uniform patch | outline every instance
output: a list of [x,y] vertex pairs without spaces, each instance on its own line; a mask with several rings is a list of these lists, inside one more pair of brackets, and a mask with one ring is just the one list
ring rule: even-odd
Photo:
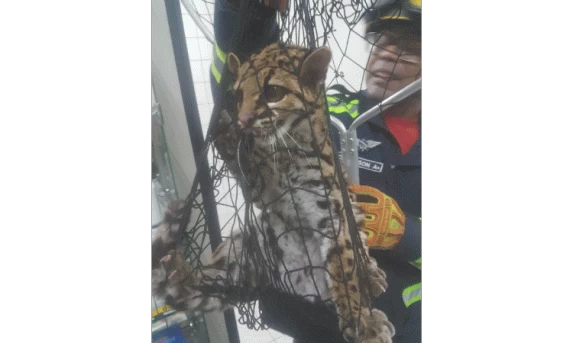
[[376,141],[372,140],[360,139],[358,145],[358,149],[363,152],[366,151],[367,151],[381,144],[381,142]]
[[358,161],[359,168],[366,169],[374,172],[381,173],[383,168],[383,163],[369,160],[360,157],[359,156]]

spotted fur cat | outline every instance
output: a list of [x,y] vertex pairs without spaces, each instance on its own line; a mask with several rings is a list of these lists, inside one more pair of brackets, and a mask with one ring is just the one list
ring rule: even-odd
[[[303,296],[310,301],[331,299],[340,318],[339,325],[345,338],[351,342],[372,343],[389,343],[395,329],[381,310],[369,310],[371,300],[366,292],[359,291],[369,288],[373,297],[377,296],[387,288],[384,272],[378,268],[375,260],[369,257],[362,230],[357,244],[361,244],[364,252],[365,280],[359,280],[356,264],[358,259],[354,251],[341,188],[335,171],[333,146],[328,133],[328,124],[325,105],[324,82],[331,57],[331,51],[325,47],[311,51],[301,48],[272,44],[241,65],[237,57],[230,53],[226,62],[234,77],[235,107],[237,122],[233,123],[228,112],[224,110],[215,131],[215,146],[231,170],[244,184],[248,197],[260,211],[257,233],[245,238],[240,232],[223,242],[213,254],[209,266],[202,271],[203,278],[230,278],[237,281],[239,270],[248,271],[257,268],[252,263],[238,262],[237,253],[243,249],[243,244],[256,243],[271,251],[269,260],[274,269],[257,277],[249,274],[245,279],[250,288],[263,283]],[[194,276],[175,247],[179,230],[176,218],[177,208],[172,208],[167,214],[165,222],[155,242],[153,280],[154,293],[165,296],[175,306],[206,311],[225,308],[231,299],[211,296],[205,292],[199,277]],[[353,194],[349,194],[354,217],[359,228],[363,225],[364,215]]]

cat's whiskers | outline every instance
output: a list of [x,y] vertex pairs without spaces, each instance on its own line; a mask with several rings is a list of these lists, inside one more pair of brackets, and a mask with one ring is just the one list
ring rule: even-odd
[[302,154],[306,159],[307,157],[306,153],[294,138],[290,135],[286,129],[282,128],[280,128],[284,133],[285,134],[295,143],[298,148],[298,149]]
[[[278,150],[276,147],[276,137],[269,133],[268,135],[265,135],[265,141],[270,145],[271,149],[271,154],[273,158],[273,169],[276,174],[277,168],[277,156]],[[267,140],[268,137],[268,142]]]
[[277,161],[278,149],[277,145],[277,141],[275,138],[273,147],[274,163],[274,170],[276,174],[277,169],[277,165],[278,165]]
[[276,154],[278,150],[276,148],[276,138],[272,133],[268,133],[263,136],[263,140],[269,147],[270,145],[270,155],[271,155],[273,159],[273,163],[272,168],[275,172],[276,174],[276,169],[277,165],[276,161],[277,159]]
[[295,143],[300,150],[304,150],[302,148],[294,138],[288,133],[286,129],[282,128],[280,128],[284,133],[285,134]]
[[269,141],[268,142],[270,146],[271,144],[271,146],[275,144],[276,140],[277,140],[275,135],[270,133],[267,136],[269,137]]
[[289,155],[291,161],[293,165],[295,164],[294,161],[287,144],[285,140],[284,139],[282,134],[279,134],[282,132],[276,126],[274,122],[272,122],[272,124],[276,131],[275,130],[275,134],[281,139],[286,150]]

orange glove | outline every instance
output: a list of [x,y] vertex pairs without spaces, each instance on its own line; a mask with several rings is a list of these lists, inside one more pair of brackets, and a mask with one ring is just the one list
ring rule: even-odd
[[359,202],[365,213],[366,217],[364,230],[367,234],[367,238],[366,243],[370,248],[387,250],[395,247],[400,241],[404,234],[406,217],[394,199],[390,197],[373,187],[360,185],[352,185],[347,188],[357,195]]

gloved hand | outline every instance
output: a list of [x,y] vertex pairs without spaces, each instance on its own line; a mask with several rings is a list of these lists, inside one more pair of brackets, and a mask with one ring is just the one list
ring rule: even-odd
[[370,248],[387,250],[395,247],[400,241],[404,234],[406,217],[394,199],[390,197],[373,187],[360,185],[350,185],[348,188],[357,196],[358,202],[365,212],[366,217],[364,230],[367,232],[367,243]]

